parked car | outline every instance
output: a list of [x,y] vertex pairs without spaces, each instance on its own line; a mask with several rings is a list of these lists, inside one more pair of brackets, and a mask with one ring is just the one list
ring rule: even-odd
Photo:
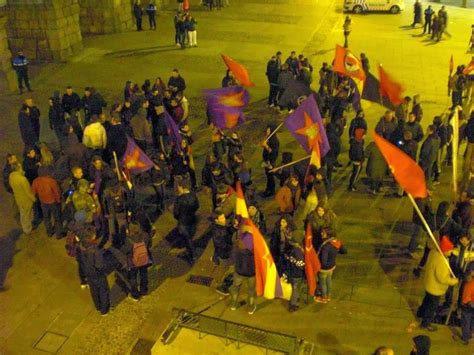
[[353,12],[359,14],[363,12],[380,11],[387,11],[393,14],[397,14],[405,8],[404,0],[344,0],[344,10]]

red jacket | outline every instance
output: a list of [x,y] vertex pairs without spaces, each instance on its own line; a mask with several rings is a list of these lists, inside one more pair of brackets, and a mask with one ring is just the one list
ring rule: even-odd
[[465,284],[464,287],[462,297],[462,303],[463,305],[467,305],[471,302],[474,302],[474,279]]
[[32,188],[33,193],[38,195],[40,202],[44,204],[51,204],[60,202],[60,189],[58,184],[56,180],[50,176],[39,176],[33,181]]

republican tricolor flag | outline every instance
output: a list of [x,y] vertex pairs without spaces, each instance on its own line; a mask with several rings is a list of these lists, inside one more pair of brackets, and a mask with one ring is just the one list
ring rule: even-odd
[[249,218],[248,210],[247,207],[244,194],[241,185],[240,181],[237,181],[236,186],[236,205],[235,214],[237,217],[244,218]]

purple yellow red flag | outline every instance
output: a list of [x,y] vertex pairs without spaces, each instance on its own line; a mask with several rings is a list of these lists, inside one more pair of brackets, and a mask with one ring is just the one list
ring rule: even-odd
[[246,219],[244,223],[249,227],[249,231],[252,236],[254,256],[255,266],[256,290],[257,296],[263,296],[268,299],[281,298],[288,298],[288,292],[285,291],[277,271],[275,263],[268,247],[262,234],[250,219]]
[[[307,153],[310,154],[314,151],[315,156],[314,161],[315,163],[319,158],[319,166],[321,158],[325,156],[330,149],[326,133],[317,104],[312,94],[311,94],[296,110],[285,119],[285,125]],[[313,146],[317,144],[317,148]]]
[[236,80],[242,85],[248,87],[255,86],[255,85],[250,79],[249,73],[245,67],[230,57],[226,55],[222,54],[222,57],[225,63],[229,70],[233,73]]
[[247,207],[244,194],[241,185],[240,181],[236,181],[236,205],[235,214],[236,216],[240,216],[242,218],[249,218],[248,210]]
[[152,161],[138,146],[131,138],[127,137],[127,146],[122,162],[124,166],[130,173],[135,174],[139,174],[146,171],[150,169],[155,165]]
[[382,65],[379,65],[379,83],[380,95],[388,98],[391,103],[395,105],[400,105],[403,101],[403,92],[405,89],[404,85],[396,81],[383,69]]
[[249,102],[250,96],[247,90],[240,86],[233,86],[224,88],[204,90],[207,97],[208,101],[207,113],[210,120],[216,127],[222,130],[227,129],[233,129],[242,124],[245,120],[243,110]]
[[375,142],[385,159],[394,177],[397,182],[404,190],[415,198],[423,198],[427,197],[427,191],[425,177],[424,173],[420,166],[410,157],[397,147],[374,132],[373,135]]
[[313,239],[311,225],[312,224],[308,223],[306,228],[305,239],[305,248],[304,252],[305,262],[305,272],[308,285],[308,295],[314,295],[316,290],[317,282],[316,277],[321,268],[320,260],[313,246],[312,239]]

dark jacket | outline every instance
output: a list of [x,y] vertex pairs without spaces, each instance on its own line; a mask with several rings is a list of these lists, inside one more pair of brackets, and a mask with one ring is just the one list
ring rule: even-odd
[[387,120],[383,117],[382,117],[377,124],[375,128],[375,132],[380,135],[384,138],[389,139],[391,135],[395,130],[397,126],[397,125],[394,120],[390,121],[385,121]]
[[336,266],[336,260],[337,254],[346,254],[347,250],[340,240],[331,237],[328,241],[324,241],[318,252],[321,264],[321,270],[330,270]]
[[367,133],[367,124],[366,120],[362,117],[356,117],[350,122],[350,126],[348,131],[349,137],[349,139],[354,137],[355,133],[355,131],[357,128],[361,128],[364,129]]
[[406,122],[404,129],[407,130],[408,130],[412,133],[412,137],[416,142],[420,142],[423,138],[424,137],[424,133],[422,128],[419,122],[415,121],[413,122]]
[[10,185],[9,180],[9,176],[13,169],[11,165],[7,163],[4,167],[3,170],[2,174],[3,182],[4,187],[7,192],[12,193],[13,191]]
[[402,151],[408,155],[414,160],[416,161],[417,160],[418,144],[417,142],[413,140],[408,140],[410,141],[404,141],[400,148],[401,148]]
[[387,164],[384,158],[379,149],[376,145],[375,142],[371,142],[367,147],[366,152],[367,161],[366,172],[369,177],[373,179],[383,179],[387,170]]
[[239,275],[249,277],[255,276],[255,265],[254,256],[253,252],[247,249],[242,249],[238,248],[235,254],[235,272]]
[[19,126],[22,139],[25,145],[32,145],[36,144],[39,140],[40,132],[40,123],[39,119],[40,115],[40,111],[35,107],[31,107],[29,115],[23,110],[19,111],[18,120]]
[[[423,198],[425,199],[416,198],[415,201],[425,219],[430,227],[430,229],[435,230],[434,214],[432,208],[431,198]],[[424,226],[418,215],[418,214],[415,209],[413,209],[412,220],[413,223],[419,226],[424,227]]]
[[280,72],[279,63],[275,60],[269,60],[267,64],[266,75],[271,86],[278,86],[278,80]]
[[285,265],[284,268],[285,272],[289,279],[300,279],[304,277],[305,273],[305,268],[304,251],[302,247],[298,246],[288,243],[287,247],[284,254],[284,261]]
[[58,103],[54,103],[49,109],[49,124],[51,129],[61,129],[61,127],[65,124],[64,113],[62,106]]
[[90,247],[81,250],[81,257],[82,267],[87,279],[98,279],[105,276],[105,265],[103,255],[103,251],[96,246],[88,246]]
[[232,241],[232,236],[235,230],[231,227],[227,226],[224,226],[213,223],[210,230],[210,234],[213,241],[214,247],[214,258],[226,259],[230,258],[232,251],[233,244]]
[[127,148],[127,138],[126,131],[125,127],[121,124],[115,124],[111,125],[107,133],[107,142],[110,152],[115,152],[119,160],[122,158]]
[[273,167],[277,159],[279,153],[279,149],[280,143],[275,133],[268,141],[267,143],[271,150],[271,152],[264,148],[263,151],[262,155],[263,161],[268,162],[269,162]]
[[62,104],[63,110],[69,114],[71,114],[72,110],[78,111],[80,109],[81,105],[81,100],[78,94],[74,92],[70,95],[66,94],[63,95],[62,100]]
[[181,195],[177,197],[174,205],[173,214],[174,218],[178,221],[178,224],[185,225],[191,225],[196,223],[196,217],[195,215],[200,206],[198,198],[194,192],[190,192]]
[[439,148],[440,144],[440,140],[438,136],[433,133],[428,136],[423,143],[421,147],[419,158],[419,162],[420,166],[424,167],[428,167],[436,161]]
[[133,13],[136,19],[138,19],[142,18],[143,12],[142,8],[139,5],[135,4],[134,3],[133,12]]
[[176,88],[176,91],[179,92],[183,92],[186,88],[186,84],[184,79],[180,76],[176,77],[170,77],[168,82],[168,86]]

